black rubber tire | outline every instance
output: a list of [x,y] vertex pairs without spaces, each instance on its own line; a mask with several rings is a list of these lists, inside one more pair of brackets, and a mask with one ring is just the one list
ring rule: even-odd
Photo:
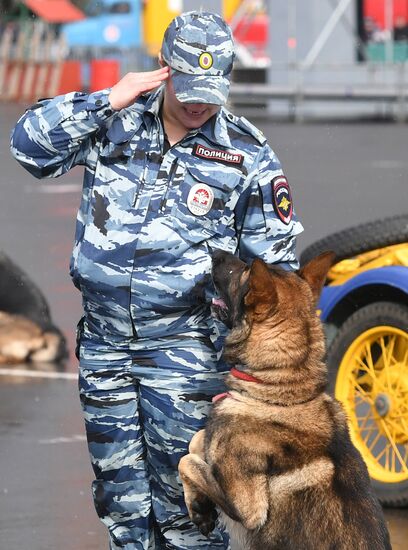
[[[336,336],[329,347],[326,357],[329,374],[329,391],[333,396],[337,378],[337,374],[339,366],[346,351],[354,340],[362,333],[371,328],[383,325],[395,327],[408,332],[408,308],[404,306],[391,302],[376,302],[362,308],[349,317],[345,323],[341,326]],[[380,482],[371,478],[372,485],[381,503],[390,507],[402,507],[408,505],[408,480],[398,483],[392,483]]]
[[332,234],[317,241],[305,248],[300,257],[300,264],[303,265],[320,253],[330,250],[336,253],[336,262],[368,251],[387,246],[408,242],[408,214],[403,214],[398,216],[377,220],[352,227]]

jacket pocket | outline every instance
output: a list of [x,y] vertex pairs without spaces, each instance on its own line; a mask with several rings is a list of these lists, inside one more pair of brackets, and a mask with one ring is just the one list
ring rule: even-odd
[[216,169],[205,169],[187,165],[182,168],[178,185],[173,187],[173,204],[171,213],[174,225],[181,236],[187,240],[195,242],[199,242],[215,235],[223,236],[233,219],[233,207],[238,197],[238,189],[241,177],[240,173],[220,169],[217,165]]

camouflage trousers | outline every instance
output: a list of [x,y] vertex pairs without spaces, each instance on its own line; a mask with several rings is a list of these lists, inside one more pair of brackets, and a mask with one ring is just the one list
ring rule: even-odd
[[179,460],[187,452],[188,444],[195,432],[203,427],[214,395],[224,390],[223,374],[227,368],[219,360],[219,355],[208,339],[197,334],[145,341],[109,342],[93,336],[81,334],[79,387],[91,460],[96,477],[92,488],[96,512],[109,531],[111,549],[142,550],[180,549],[212,550],[229,548],[227,535],[217,528],[208,539],[203,537],[189,519],[183,497],[182,487],[177,470]]

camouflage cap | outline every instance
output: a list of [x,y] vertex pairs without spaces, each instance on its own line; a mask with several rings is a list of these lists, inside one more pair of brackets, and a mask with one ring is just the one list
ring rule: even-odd
[[225,104],[228,97],[232,67],[235,54],[231,29],[218,14],[207,12],[187,12],[173,19],[165,32],[161,51],[163,59],[172,70],[172,81],[177,99],[184,103],[203,103],[221,105]]

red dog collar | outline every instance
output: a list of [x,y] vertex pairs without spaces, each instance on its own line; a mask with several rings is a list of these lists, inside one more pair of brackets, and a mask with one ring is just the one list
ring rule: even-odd
[[[237,368],[233,367],[230,371],[230,374],[239,379],[250,382],[263,383],[261,380],[251,375],[237,369]],[[226,392],[216,395],[212,398],[212,402],[214,403],[218,401],[227,397],[232,397],[230,393],[229,392]]]
[[261,380],[251,375],[237,369],[238,368],[233,367],[230,372],[233,376],[239,379],[250,382],[263,383]]

